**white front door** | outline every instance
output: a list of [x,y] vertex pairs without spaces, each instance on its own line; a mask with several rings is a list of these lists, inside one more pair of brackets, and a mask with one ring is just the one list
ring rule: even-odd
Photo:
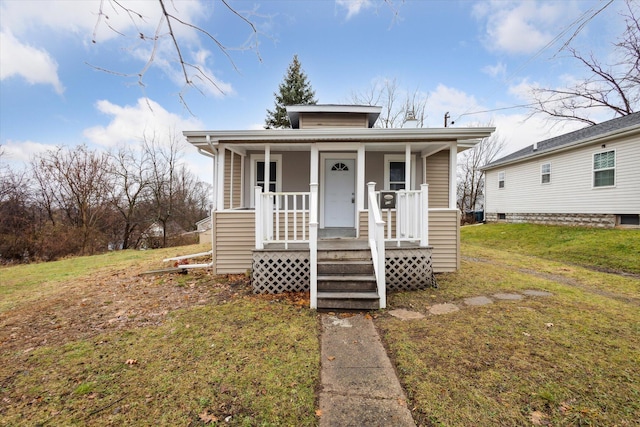
[[355,227],[355,159],[334,159],[326,158],[324,166],[324,227]]

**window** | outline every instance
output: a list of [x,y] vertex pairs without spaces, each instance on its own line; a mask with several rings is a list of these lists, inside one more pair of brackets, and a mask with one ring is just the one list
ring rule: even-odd
[[[265,161],[256,161],[256,180],[255,185],[262,187],[263,192],[265,187]],[[269,178],[270,182],[269,185],[269,192],[276,192],[276,183],[278,178],[277,173],[277,165],[275,161],[270,161],[270,169]]]
[[[251,207],[255,206],[255,195],[254,186],[260,186],[265,192],[265,166],[264,155],[251,155],[251,166],[250,175],[251,189],[250,193],[251,203]],[[269,188],[269,192],[277,192],[282,191],[282,154],[270,154],[270,164],[269,179],[270,183]]]
[[618,215],[618,224],[622,226],[640,226],[640,215],[636,214],[620,214],[622,215]]
[[[385,185],[384,189],[395,191],[407,189],[411,189],[411,185],[407,186],[405,180],[406,167],[405,156],[403,155],[385,155]],[[414,176],[416,160],[414,155],[411,159],[412,168],[411,169],[411,180],[414,181]]]
[[332,166],[331,171],[348,171],[349,169],[347,165],[341,162],[337,162],[339,163],[336,163]]
[[611,150],[605,152],[595,153],[593,159],[593,187],[600,187],[615,186],[615,150]]
[[504,213],[498,213],[497,216],[498,216],[498,220],[506,220],[506,214]]
[[551,182],[551,165],[550,163],[546,163],[541,165],[541,183],[543,184],[547,184]]
[[503,171],[498,173],[498,188],[504,188],[505,186],[505,172]]

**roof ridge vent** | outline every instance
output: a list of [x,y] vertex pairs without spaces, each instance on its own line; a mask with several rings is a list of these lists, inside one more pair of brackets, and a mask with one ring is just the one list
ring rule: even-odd
[[533,151],[537,151],[538,147],[538,142],[534,142],[533,145]]

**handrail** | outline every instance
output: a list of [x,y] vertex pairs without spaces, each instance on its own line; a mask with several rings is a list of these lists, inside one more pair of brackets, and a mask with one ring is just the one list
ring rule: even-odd
[[398,248],[403,241],[418,242],[423,247],[428,246],[428,213],[429,209],[428,198],[428,184],[421,184],[421,190],[400,190],[396,192],[395,224],[393,224],[391,209],[387,211],[386,231],[386,241],[396,242]]
[[368,240],[371,251],[379,299],[379,308],[386,308],[386,291],[385,268],[384,222],[382,219],[376,195],[374,182],[368,182]]
[[285,249],[289,248],[289,243],[309,243],[308,222],[310,218],[310,192],[270,192],[262,193],[262,188],[258,186],[255,190],[256,224],[256,248],[262,249],[266,243],[284,243]]

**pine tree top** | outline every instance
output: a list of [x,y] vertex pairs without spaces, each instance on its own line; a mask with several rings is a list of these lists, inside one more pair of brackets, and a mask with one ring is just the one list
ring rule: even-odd
[[286,111],[286,106],[291,105],[305,105],[316,104],[315,93],[312,88],[305,73],[302,69],[297,55],[294,55],[292,62],[290,63],[285,76],[279,87],[279,93],[274,93],[275,99],[275,106],[274,110],[267,109],[267,117],[265,121],[265,128],[290,128],[291,126]]

